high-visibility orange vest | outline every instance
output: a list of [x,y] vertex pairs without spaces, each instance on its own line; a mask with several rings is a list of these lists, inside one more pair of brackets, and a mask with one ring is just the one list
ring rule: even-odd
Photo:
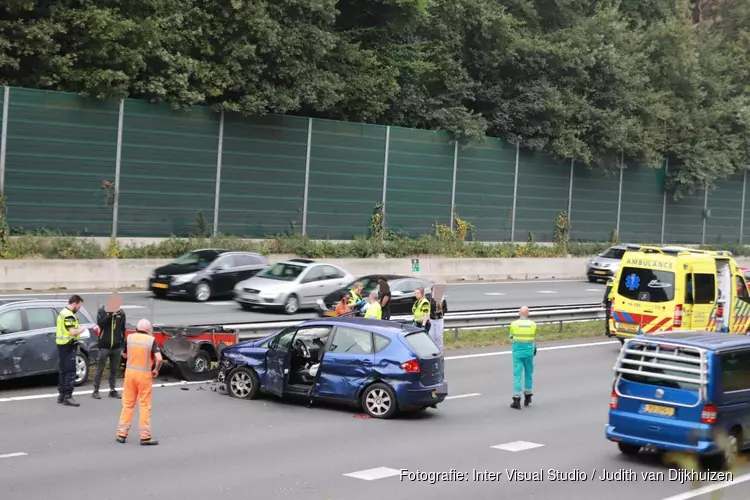
[[152,352],[154,339],[152,336],[142,333],[137,332],[128,336],[127,341],[127,357],[126,370],[133,370],[139,372],[152,372],[153,360]]

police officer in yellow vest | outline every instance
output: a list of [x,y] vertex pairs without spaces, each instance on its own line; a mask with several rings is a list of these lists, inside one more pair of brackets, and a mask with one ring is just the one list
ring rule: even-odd
[[67,307],[62,309],[57,317],[56,328],[56,341],[59,358],[59,366],[58,403],[68,406],[77,407],[81,405],[72,397],[76,373],[76,355],[80,334],[84,332],[86,328],[79,328],[79,323],[76,314],[83,305],[83,299],[78,295],[73,295],[69,298]]
[[425,298],[425,289],[421,287],[414,290],[416,298],[412,309],[414,325],[422,328],[427,332],[429,332],[431,325],[429,321],[431,308],[429,300]]
[[382,308],[379,302],[378,298],[379,294],[377,290],[373,290],[370,294],[368,298],[368,302],[364,317],[372,319],[382,319]]
[[512,342],[512,351],[514,387],[513,401],[510,408],[521,409],[522,381],[523,377],[524,406],[531,405],[533,383],[534,357],[536,353],[535,336],[537,327],[536,323],[529,319],[529,307],[523,306],[519,312],[519,319],[510,324],[510,338]]

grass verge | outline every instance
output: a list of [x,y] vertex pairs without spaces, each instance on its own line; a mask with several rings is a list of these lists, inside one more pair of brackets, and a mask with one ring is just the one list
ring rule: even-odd
[[[509,345],[509,327],[474,330],[463,330],[458,332],[458,338],[456,338],[453,330],[446,329],[444,333],[444,350],[450,350],[465,349]],[[536,338],[538,342],[604,337],[604,321],[594,321],[563,323],[561,328],[560,323],[550,324],[538,324]]]

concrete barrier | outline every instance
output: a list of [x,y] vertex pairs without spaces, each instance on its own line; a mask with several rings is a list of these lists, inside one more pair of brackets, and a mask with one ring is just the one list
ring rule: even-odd
[[[419,270],[413,273],[412,258],[399,259],[385,258],[359,259],[321,259],[340,266],[356,276],[384,274],[412,275],[447,282],[485,280],[572,279],[584,277],[586,258],[537,259],[529,258],[501,259],[475,259],[441,258],[422,255],[419,259]],[[148,278],[154,269],[171,261],[164,259],[124,259],[120,260],[18,260],[0,261],[0,290],[7,291],[64,289],[69,290],[110,290],[130,287],[144,289]],[[291,257],[284,255],[270,256],[272,263]]]
[[[584,279],[587,258],[556,258],[468,259],[419,256],[419,271],[413,272],[412,259],[379,258],[367,259],[321,259],[340,266],[356,276],[379,274],[411,275],[439,281],[455,282],[484,280],[489,281],[551,279]],[[147,279],[154,269],[171,261],[166,259],[124,259],[120,260],[16,260],[0,261],[0,290],[5,291],[65,289],[70,290],[106,290],[126,288],[145,289]],[[744,267],[750,267],[750,258],[738,258],[738,263]],[[291,257],[285,255],[270,256],[271,263]]]

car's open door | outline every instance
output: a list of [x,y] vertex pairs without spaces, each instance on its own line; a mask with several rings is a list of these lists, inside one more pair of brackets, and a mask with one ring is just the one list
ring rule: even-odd
[[266,389],[267,391],[280,397],[283,395],[291,363],[291,354],[292,343],[295,337],[297,330],[297,326],[285,329],[281,332],[269,343],[269,347],[266,357]]

